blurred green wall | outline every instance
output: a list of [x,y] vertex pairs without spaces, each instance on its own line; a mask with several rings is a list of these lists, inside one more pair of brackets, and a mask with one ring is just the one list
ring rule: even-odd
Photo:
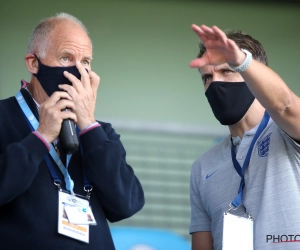
[[20,86],[20,79],[31,80],[24,63],[28,38],[34,27],[41,19],[53,15],[58,12],[65,12],[75,15],[88,27],[94,46],[94,53],[93,70],[101,76],[101,84],[98,91],[97,118],[101,120],[112,120],[154,122],[166,122],[202,126],[219,127],[218,123],[213,116],[204,94],[203,87],[197,70],[188,68],[189,61],[195,57],[198,51],[197,47],[198,41],[197,37],[190,29],[191,23],[213,25],[217,25],[222,29],[241,29],[252,35],[263,44],[268,54],[270,66],[286,81],[293,91],[300,95],[299,72],[300,9],[298,5],[270,3],[272,4],[216,1],[157,1],[135,0],[61,1],[53,0],[49,1],[35,0],[22,1],[10,0],[1,3],[0,14],[0,31],[1,37],[0,56],[0,99],[16,94]]

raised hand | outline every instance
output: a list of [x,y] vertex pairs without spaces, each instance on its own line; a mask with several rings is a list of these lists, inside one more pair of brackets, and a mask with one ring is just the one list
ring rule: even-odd
[[207,65],[217,65],[221,64],[226,63],[233,66],[238,66],[242,64],[245,59],[245,55],[236,44],[235,42],[227,38],[226,34],[216,26],[208,27],[204,25],[198,26],[194,24],[191,27],[198,36],[203,43],[206,48],[206,51],[202,57],[195,59],[190,62],[190,67],[194,68],[198,68]]
[[72,82],[73,86],[67,85],[59,85],[60,89],[65,90],[71,97],[76,107],[75,112],[77,116],[77,123],[76,123],[80,130],[84,129],[86,127],[92,123],[96,121],[94,113],[95,113],[96,99],[97,95],[97,91],[100,81],[100,77],[96,73],[91,70],[87,72],[83,65],[77,61],[76,65],[81,75],[81,80],[78,79],[73,75],[67,72],[64,72],[65,77],[69,79]]

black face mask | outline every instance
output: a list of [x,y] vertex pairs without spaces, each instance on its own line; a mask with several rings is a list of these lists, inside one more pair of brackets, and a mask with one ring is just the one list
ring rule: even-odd
[[64,71],[67,71],[75,76],[79,79],[81,78],[81,75],[78,70],[76,66],[64,67],[52,67],[42,64],[38,57],[35,55],[38,61],[39,67],[37,74],[33,74],[38,80],[45,91],[49,97],[56,91],[63,91],[57,87],[59,86],[57,85],[63,84],[67,84],[72,85],[72,84],[63,74]]
[[223,125],[231,125],[235,124],[242,119],[242,118],[246,113],[253,102],[255,98],[247,86],[245,82],[224,82],[216,81],[211,83],[205,93],[209,103],[215,116],[219,121]]

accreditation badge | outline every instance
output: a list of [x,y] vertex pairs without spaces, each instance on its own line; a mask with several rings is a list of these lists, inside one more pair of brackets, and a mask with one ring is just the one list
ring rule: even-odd
[[74,206],[65,206],[65,209],[69,222],[73,224],[82,225],[96,225],[96,221],[94,217],[92,212],[91,207],[87,206],[78,206],[80,207]]
[[62,191],[59,191],[58,222],[58,233],[84,242],[89,244],[89,224],[84,224],[80,225],[73,223],[70,222],[66,210],[67,207],[79,208],[84,207],[89,207],[89,201],[85,199],[70,194]]
[[228,213],[224,213],[223,224],[223,237],[222,250],[253,250],[253,223],[254,223],[252,218],[247,218],[238,216]]

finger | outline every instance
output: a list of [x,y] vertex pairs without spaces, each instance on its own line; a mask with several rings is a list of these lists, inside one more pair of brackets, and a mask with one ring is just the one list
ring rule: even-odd
[[192,24],[191,27],[196,33],[200,30],[202,29],[197,25],[195,24]]
[[213,26],[212,29],[215,33],[215,34],[218,39],[219,40],[223,42],[223,43],[227,43],[228,38],[227,37],[225,33],[216,26]]
[[84,67],[83,66],[79,61],[76,61],[76,66],[79,71],[81,75],[81,82],[84,88],[89,87],[90,83],[90,77],[88,71],[89,70]]
[[95,72],[91,71],[90,70],[89,74],[91,81],[90,80],[92,90],[95,94],[96,93],[100,83],[100,78]]
[[233,50],[237,51],[241,50],[240,49],[234,41],[230,39],[229,40],[228,38],[227,43],[230,49],[231,48]]
[[205,25],[203,25],[199,26],[195,24],[192,24],[191,27],[196,33],[200,32],[198,33],[202,33],[205,31],[203,29],[209,28]]
[[63,110],[65,111],[62,111],[60,115],[61,121],[62,123],[62,120],[69,119],[73,120],[76,124],[77,120],[77,118],[76,114],[68,110]]
[[75,91],[75,87],[67,84],[60,84],[62,85],[58,85],[59,89],[68,93],[72,100],[75,98],[77,91],[76,89]]
[[55,107],[57,110],[61,110],[70,109],[73,111],[77,110],[76,109],[75,104],[74,106],[74,102],[64,99],[61,99],[61,100],[57,102]]
[[201,28],[201,27],[198,26],[194,24],[191,26],[193,30],[199,37],[202,41],[203,42],[207,40],[208,38],[205,33]]
[[206,36],[207,37],[211,40],[215,41],[216,39],[217,41],[217,37],[213,29],[208,27],[204,25],[201,25],[201,28],[203,32]]
[[64,71],[63,73],[66,78],[71,82],[72,82],[72,86],[76,88],[78,88],[80,85],[80,80],[75,76],[67,71]]
[[196,25],[195,25],[192,27],[194,31],[198,36],[200,40],[205,46],[206,48],[207,46],[207,44],[212,41],[210,37],[208,37],[204,31],[203,32],[202,28]]
[[192,68],[198,68],[203,66],[207,64],[207,62],[205,58],[203,56],[202,58],[198,58],[193,60],[189,63],[189,66]]
[[63,99],[72,100],[71,96],[66,92],[62,91],[58,91],[54,92],[44,103],[44,106],[47,107],[51,107],[55,105],[59,100]]

